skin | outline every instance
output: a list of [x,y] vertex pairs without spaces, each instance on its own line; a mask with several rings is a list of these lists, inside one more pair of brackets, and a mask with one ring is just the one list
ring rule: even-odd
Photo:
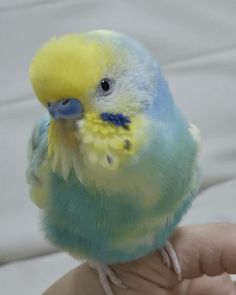
[[[114,266],[114,270],[128,288],[122,289],[112,285],[115,295],[140,295],[144,294],[149,295],[185,295],[189,294],[194,295],[231,295],[236,294],[236,287],[230,278],[229,274],[236,273],[236,225],[230,224],[207,224],[205,225],[195,225],[179,228],[175,231],[170,240],[177,253],[182,270],[183,280],[179,283],[175,274],[163,264],[160,254],[156,252],[135,261]],[[61,294],[80,295],[88,294],[93,295],[104,295],[96,272],[85,263],[68,273],[42,294],[45,295],[63,295]]]

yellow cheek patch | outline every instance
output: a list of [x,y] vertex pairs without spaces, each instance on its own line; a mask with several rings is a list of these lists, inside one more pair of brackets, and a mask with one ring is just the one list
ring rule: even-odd
[[79,127],[78,138],[80,141],[80,148],[83,155],[90,163],[99,165],[105,168],[113,170],[117,169],[120,165],[126,161],[132,156],[136,155],[140,146],[145,142],[145,135],[144,128],[146,123],[144,117],[137,116],[133,118],[130,118],[131,122],[128,128],[118,127],[109,122],[104,122],[97,113],[87,113],[82,121],[78,122],[78,129]]

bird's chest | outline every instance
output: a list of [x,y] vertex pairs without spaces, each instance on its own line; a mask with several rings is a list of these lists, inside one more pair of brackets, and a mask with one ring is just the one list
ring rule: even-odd
[[166,238],[166,232],[163,232],[163,228],[169,226],[173,228],[174,224],[167,225],[169,212],[169,209],[165,209],[158,199],[158,194],[152,201],[152,206],[146,204],[150,203],[142,190],[131,191],[123,190],[118,192],[108,193],[93,186],[87,187],[78,182],[76,175],[72,173],[66,181],[61,177],[56,174],[52,174],[50,178],[50,195],[48,199],[48,206],[43,218],[43,223],[49,240],[56,245],[72,253],[109,263],[113,263],[119,261],[123,261],[139,257],[150,250],[163,244]]
[[[44,222],[48,238],[57,245],[63,248],[86,253],[86,251],[93,253],[97,251],[94,247],[108,249],[120,248],[120,242],[130,237],[130,232],[136,231],[136,238],[139,239],[143,236],[144,229],[139,228],[140,233],[137,232],[138,226],[147,215],[147,211],[143,210],[143,206],[137,200],[142,198],[142,192],[128,192],[124,191],[110,194],[102,190],[98,190],[92,185],[87,187],[78,182],[76,176],[72,174],[67,181],[53,173],[50,180],[51,186],[48,204],[48,209],[44,217]],[[137,241],[134,237],[132,241]]]

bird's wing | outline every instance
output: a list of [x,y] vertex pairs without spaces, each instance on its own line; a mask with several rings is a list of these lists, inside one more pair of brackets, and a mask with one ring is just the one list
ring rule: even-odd
[[27,173],[27,181],[30,186],[30,193],[32,200],[38,207],[43,209],[45,206],[45,202],[47,198],[47,194],[48,172],[49,172],[47,155],[48,143],[47,145],[48,139],[48,128],[50,123],[50,119],[48,115],[44,115],[39,121],[34,128],[29,142],[28,149],[28,165],[26,175]]

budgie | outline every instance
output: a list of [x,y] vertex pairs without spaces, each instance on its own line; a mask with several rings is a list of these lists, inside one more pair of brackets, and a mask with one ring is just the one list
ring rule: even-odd
[[38,99],[48,111],[36,125],[29,142],[29,161],[27,174],[32,200],[42,209],[42,226],[49,241],[75,257],[82,257],[97,269],[102,286],[107,295],[113,294],[111,282],[121,287],[125,287],[113,271],[111,265],[137,259],[158,249],[167,265],[181,278],[181,271],[175,251],[168,240],[171,234],[189,207],[198,190],[199,183],[198,153],[200,140],[198,128],[187,121],[175,104],[167,82],[163,75],[159,64],[148,50],[133,38],[113,31],[99,30],[51,38],[35,55],[30,66],[29,73],[34,91]]

